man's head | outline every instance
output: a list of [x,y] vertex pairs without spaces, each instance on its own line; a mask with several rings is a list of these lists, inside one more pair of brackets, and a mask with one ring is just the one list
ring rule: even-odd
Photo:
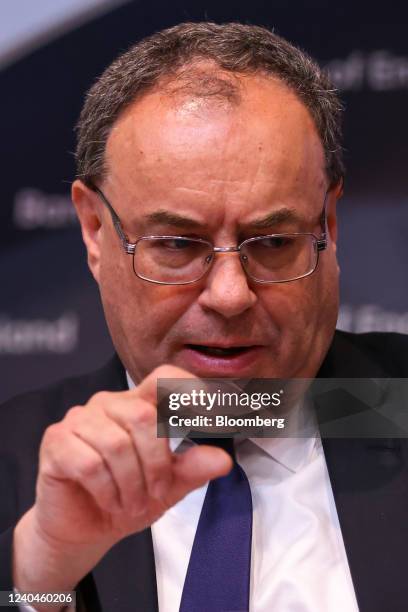
[[[342,166],[339,123],[340,105],[327,79],[306,55],[263,28],[233,24],[183,24],[142,41],[111,65],[89,92],[79,124],[78,179],[73,186],[73,197],[80,218],[90,267],[99,285],[109,329],[120,357],[134,379],[139,380],[160,363],[174,363],[202,376],[314,377],[330,343],[337,318],[338,298],[338,270],[335,252],[336,228],[335,205],[341,190]],[[131,262],[116,234],[109,211],[94,189],[101,189],[120,218],[129,242],[135,242],[141,236],[161,235],[194,237],[209,240],[216,246],[235,246],[248,238],[279,233],[311,233],[320,238],[322,209],[326,201],[328,247],[321,252],[317,269],[307,277],[284,283],[260,283],[247,276],[238,252],[216,254],[206,274],[196,282],[184,285],[154,284],[136,276]],[[226,353],[211,347],[235,348]]]

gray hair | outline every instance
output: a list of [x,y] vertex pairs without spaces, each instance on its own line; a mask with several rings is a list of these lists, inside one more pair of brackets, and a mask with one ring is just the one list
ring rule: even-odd
[[78,141],[76,150],[77,176],[90,187],[106,176],[105,149],[110,130],[123,111],[138,98],[156,88],[176,82],[180,75],[185,82],[184,87],[193,88],[196,95],[222,97],[231,101],[237,98],[236,87],[221,77],[210,76],[199,68],[189,72],[185,69],[204,60],[214,62],[223,71],[232,75],[246,75],[255,73],[277,77],[291,89],[305,105],[313,118],[323,146],[326,162],[326,172],[331,185],[337,184],[344,175],[341,140],[341,125],[342,105],[327,75],[307,54],[279,36],[263,27],[236,23],[220,24],[204,22],[200,23],[184,23],[154,34],[140,41],[116,59],[103,73],[89,90],[76,128]]

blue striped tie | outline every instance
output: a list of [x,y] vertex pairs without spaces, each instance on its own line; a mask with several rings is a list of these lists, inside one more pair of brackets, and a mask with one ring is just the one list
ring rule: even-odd
[[248,612],[249,604],[252,522],[252,498],[248,480],[244,472],[235,460],[233,442],[230,438],[195,439],[197,443],[214,445],[227,451],[235,461],[233,467],[229,475],[213,480],[209,483],[198,524],[185,580],[179,612]]

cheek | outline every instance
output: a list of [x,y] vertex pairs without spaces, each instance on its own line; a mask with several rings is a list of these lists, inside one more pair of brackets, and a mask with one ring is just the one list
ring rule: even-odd
[[163,341],[176,323],[183,315],[195,299],[196,289],[167,286],[151,283],[138,278],[134,273],[132,257],[119,252],[115,261],[112,257],[102,259],[101,265],[100,290],[106,318],[113,339],[116,346],[124,343],[124,336],[128,343],[132,342],[133,346],[148,343],[151,348]]
[[155,285],[151,283],[140,281],[138,291],[138,305],[137,307],[141,317],[142,329],[143,334],[147,336],[156,344],[171,340],[173,330],[178,327],[179,322],[183,319],[197,298],[197,288]]
[[305,338],[310,334],[319,334],[321,329],[321,333],[327,333],[327,328],[333,327],[337,319],[338,301],[338,278],[339,274],[334,251],[327,251],[327,257],[320,260],[317,270],[310,276],[290,283],[262,288],[258,293],[269,316],[270,321],[274,322],[282,336],[299,336]]
[[258,296],[260,296],[270,319],[281,334],[289,334],[300,328],[304,328],[310,321],[311,316],[315,314],[317,305],[316,292],[316,284],[315,279],[309,278],[303,279],[285,284],[268,287],[263,288],[261,294],[258,290]]
[[310,276],[304,279],[273,288],[268,296],[264,290],[263,302],[267,311],[268,323],[274,331],[274,339],[271,371],[277,376],[311,377],[315,376],[329,347],[336,325],[338,309],[338,272],[335,257],[328,257],[323,265]]
[[318,294],[321,305],[321,309],[324,311],[331,308],[335,310],[335,316],[337,317],[339,294],[339,276],[340,272],[336,255],[335,245],[330,243],[327,251],[325,251],[319,263],[319,268],[316,280]]

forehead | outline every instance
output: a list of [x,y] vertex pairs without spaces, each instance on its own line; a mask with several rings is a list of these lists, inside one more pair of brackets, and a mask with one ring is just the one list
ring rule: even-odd
[[319,194],[326,180],[323,148],[313,120],[307,108],[287,86],[277,79],[257,76],[239,78],[239,102],[222,101],[187,94],[174,96],[167,92],[158,90],[138,100],[117,120],[108,139],[106,153],[108,173],[106,180],[112,194],[123,202],[122,210],[131,206],[144,209],[165,204],[183,207],[189,203],[196,203],[238,206],[245,200],[248,207],[262,207],[264,202],[280,202],[290,199],[292,204],[307,194]]

